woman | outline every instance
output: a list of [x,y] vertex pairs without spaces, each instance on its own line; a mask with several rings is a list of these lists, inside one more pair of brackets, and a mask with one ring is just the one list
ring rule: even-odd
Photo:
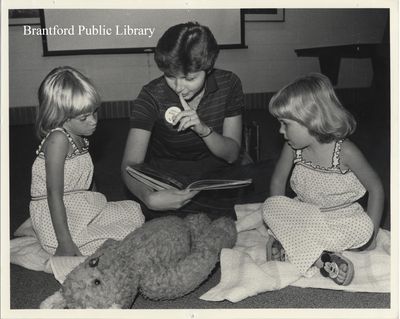
[[146,162],[161,170],[196,179],[202,176],[232,177],[231,171],[239,157],[242,135],[242,111],[245,104],[240,80],[236,75],[228,71],[213,69],[219,51],[217,43],[209,28],[192,22],[170,27],[159,40],[155,52],[155,63],[164,74],[143,87],[131,110],[130,127],[121,167],[123,180],[128,188],[142,204],[143,211],[147,219],[163,215],[167,210],[182,213],[205,211],[214,219],[222,214],[234,217],[232,191],[221,191],[203,192],[192,200],[198,191],[178,191],[172,190],[154,191],[130,177],[126,171],[126,166]]

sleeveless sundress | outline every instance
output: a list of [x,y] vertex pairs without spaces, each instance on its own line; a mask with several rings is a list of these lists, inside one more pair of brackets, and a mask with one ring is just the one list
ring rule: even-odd
[[360,247],[368,242],[373,233],[373,225],[372,221],[361,205],[357,201],[365,194],[366,190],[354,173],[350,170],[342,171],[340,167],[340,153],[343,140],[335,142],[331,168],[324,168],[315,166],[310,162],[306,162],[302,156],[302,150],[297,150],[290,182],[291,187],[297,196],[293,199],[283,196],[274,196],[267,199],[263,205],[263,218],[274,237],[280,241],[285,250],[288,261],[295,265],[299,272],[307,277],[312,275],[316,272],[316,268],[312,266],[324,250],[328,251],[337,252]]
[[45,161],[42,146],[49,135],[56,130],[64,133],[73,147],[73,152],[65,159],[64,176],[64,195],[63,199],[65,206],[69,229],[73,240],[83,255],[90,255],[106,240],[110,238],[120,240],[144,223],[144,218],[139,204],[130,200],[108,202],[103,194],[89,190],[93,175],[93,165],[91,157],[88,151],[88,142],[85,138],[85,147],[80,151],[66,130],[58,128],[51,131],[42,141],[37,151],[37,156],[32,167],[30,214],[34,229],[43,248],[51,254],[55,253],[58,244],[53,227],[47,199]]

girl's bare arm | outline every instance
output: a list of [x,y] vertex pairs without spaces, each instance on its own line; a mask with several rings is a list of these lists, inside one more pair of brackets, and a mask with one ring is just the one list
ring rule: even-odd
[[58,244],[56,255],[81,255],[80,251],[73,241],[68,225],[65,206],[63,201],[64,187],[64,164],[69,148],[69,143],[65,135],[61,132],[55,131],[48,137],[44,146],[47,194],[47,199],[50,211],[52,221]]
[[367,212],[371,219],[374,225],[374,238],[375,238],[379,229],[384,207],[384,192],[382,183],[378,175],[368,162],[360,150],[351,141],[347,140],[342,144],[342,163],[354,172],[354,173],[367,190],[368,194]]
[[270,196],[285,195],[286,191],[286,186],[293,163],[294,157],[294,152],[292,148],[286,143],[285,143],[279,158],[272,175],[270,186]]

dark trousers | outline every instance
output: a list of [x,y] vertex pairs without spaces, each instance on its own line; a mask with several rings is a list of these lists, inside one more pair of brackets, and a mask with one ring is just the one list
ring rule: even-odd
[[[202,191],[192,199],[189,203],[177,210],[157,211],[149,209],[142,203],[141,204],[142,211],[145,217],[146,221],[156,218],[168,215],[175,215],[183,217],[189,214],[204,213],[212,220],[216,219],[223,216],[229,217],[236,220],[236,215],[234,210],[234,206],[237,200],[237,194],[239,193],[236,189],[234,195],[232,191],[225,190],[225,192],[213,190],[211,191]],[[226,194],[228,192],[231,194]]]

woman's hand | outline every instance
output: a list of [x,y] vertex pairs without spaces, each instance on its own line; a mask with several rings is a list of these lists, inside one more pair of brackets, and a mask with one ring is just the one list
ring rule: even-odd
[[179,98],[184,110],[176,115],[172,124],[175,125],[179,122],[178,131],[183,131],[190,128],[195,132],[201,136],[209,133],[210,128],[206,125],[200,120],[196,111],[190,108],[188,104],[184,99],[180,93]]
[[178,190],[162,190],[153,192],[148,195],[147,203],[147,207],[153,210],[175,210],[180,208],[190,202],[190,200],[200,191]]
[[186,130],[187,128],[191,129],[201,137],[210,151],[216,156],[223,159],[229,163],[232,163],[238,159],[240,151],[242,135],[242,119],[241,115],[232,116],[224,119],[222,135],[214,131],[200,120],[195,110],[192,110],[180,94],[179,96],[180,100],[184,110],[177,114],[173,120],[173,125],[179,124],[178,131]]
[[71,240],[70,241],[66,241],[60,242],[56,250],[55,255],[56,256],[82,256],[82,255],[79,249],[75,243]]

